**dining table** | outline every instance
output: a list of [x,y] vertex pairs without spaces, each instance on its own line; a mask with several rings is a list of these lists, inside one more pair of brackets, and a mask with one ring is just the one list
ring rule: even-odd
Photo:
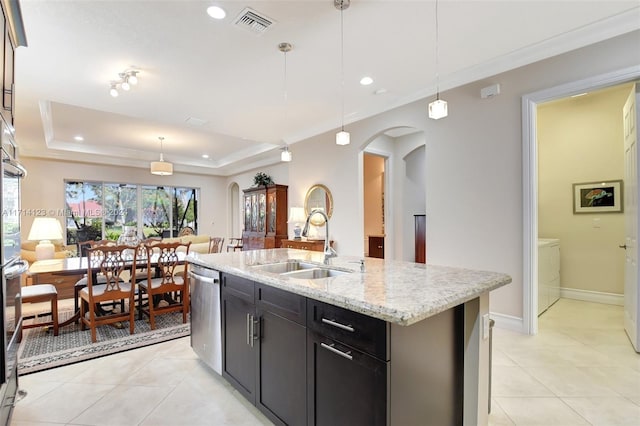
[[[57,287],[61,287],[65,295],[69,295],[68,291],[72,285],[73,290],[74,306],[74,312],[72,316],[59,324],[60,328],[77,322],[80,318],[80,310],[78,302],[79,292],[84,286],[76,285],[77,281],[84,277],[88,272],[88,257],[70,257],[66,258],[39,260],[31,264],[28,270],[27,275],[31,284],[41,284],[50,283]],[[178,251],[178,258],[180,263],[185,263],[187,252]],[[152,267],[157,265],[158,255],[151,256],[150,263]],[[94,273],[97,274],[99,270],[93,269]],[[54,282],[46,282],[51,279]]]

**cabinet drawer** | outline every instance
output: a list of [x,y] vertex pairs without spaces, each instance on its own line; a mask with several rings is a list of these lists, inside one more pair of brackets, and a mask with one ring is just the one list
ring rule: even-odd
[[252,304],[254,303],[254,282],[250,280],[232,275],[226,274],[222,274],[222,280],[221,289],[223,293],[230,294],[235,296]]
[[307,408],[308,419],[306,425],[315,426],[353,425],[380,426],[387,426],[387,382],[389,362],[381,360],[354,349],[339,342],[316,333],[308,331],[307,368],[308,373]]
[[307,327],[331,338],[383,360],[389,360],[388,347],[388,327],[385,321],[371,317],[339,307],[307,298]]
[[306,298],[296,294],[261,284],[256,284],[256,304],[259,309],[265,310],[302,325],[306,325]]

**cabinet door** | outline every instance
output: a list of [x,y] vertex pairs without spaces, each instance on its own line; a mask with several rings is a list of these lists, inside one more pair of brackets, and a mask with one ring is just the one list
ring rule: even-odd
[[267,213],[268,213],[267,218],[267,222],[268,224],[267,229],[267,233],[272,234],[276,233],[277,206],[277,201],[275,189],[270,189],[267,193],[267,204],[268,208]]
[[266,192],[260,192],[258,195],[258,218],[257,231],[261,233],[265,233],[266,227],[265,223],[266,221]]
[[369,236],[369,257],[381,258],[384,259],[384,237],[373,236]]
[[251,230],[251,221],[252,213],[251,196],[249,195],[244,195],[244,228],[247,232]]
[[308,425],[322,426],[361,425],[373,426],[386,424],[386,398],[387,363],[355,350],[334,340],[325,337],[309,330],[308,335],[307,359],[308,377]]
[[223,376],[247,399],[255,404],[255,382],[257,363],[258,328],[253,301],[253,282],[240,278],[228,275],[223,275],[222,300],[223,358]]
[[289,425],[305,425],[307,413],[306,406],[306,328],[301,325],[268,311],[259,310],[261,331],[260,335],[258,381],[256,406],[272,421],[276,424]]

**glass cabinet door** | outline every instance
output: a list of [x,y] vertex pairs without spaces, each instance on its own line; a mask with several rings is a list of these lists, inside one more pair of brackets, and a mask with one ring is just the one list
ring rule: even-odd
[[258,195],[259,204],[258,209],[258,223],[257,232],[264,232],[265,230],[266,203],[266,194],[267,193],[263,192]]
[[251,225],[250,230],[255,232],[258,228],[258,209],[257,194],[253,193],[255,194],[251,194]]
[[251,216],[252,211],[251,202],[251,196],[249,195],[245,195],[244,198],[244,228],[247,232],[251,230]]
[[268,217],[268,233],[276,233],[276,193],[271,191],[268,195],[268,204],[269,208]]

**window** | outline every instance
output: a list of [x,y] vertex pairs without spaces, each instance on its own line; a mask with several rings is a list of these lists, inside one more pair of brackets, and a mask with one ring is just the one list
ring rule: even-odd
[[146,238],[156,236],[176,236],[183,227],[190,227],[197,233],[197,207],[198,189],[192,188],[153,186],[115,183],[66,181],[65,186],[67,245],[82,241],[104,239],[117,240],[126,225],[136,227],[138,234]]

